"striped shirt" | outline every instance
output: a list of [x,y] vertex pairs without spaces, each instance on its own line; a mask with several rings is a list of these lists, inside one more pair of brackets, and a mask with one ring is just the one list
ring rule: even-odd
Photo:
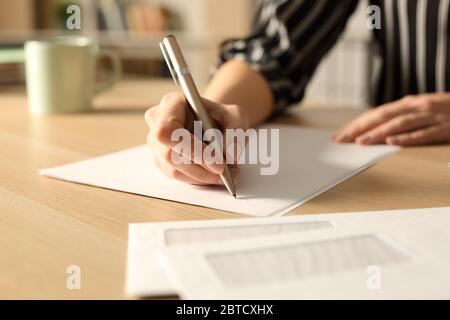
[[[358,5],[358,0],[264,0],[256,16],[252,33],[247,38],[226,40],[221,46],[220,55],[220,63],[233,59],[243,60],[266,78],[273,92],[276,111],[281,111],[286,107],[298,102],[303,98],[306,86],[322,58],[337,41],[345,28],[347,21]],[[380,10],[380,29],[373,29],[373,40],[383,61],[374,94],[377,105],[398,99],[406,95],[430,92],[450,92],[450,0],[371,0],[367,5],[376,5]]]

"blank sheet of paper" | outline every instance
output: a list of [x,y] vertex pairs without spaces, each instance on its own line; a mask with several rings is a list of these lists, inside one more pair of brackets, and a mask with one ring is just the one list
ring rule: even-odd
[[204,187],[188,185],[165,177],[154,165],[151,151],[146,145],[59,167],[41,170],[41,174],[58,179],[153,197],[255,216],[267,216],[284,214],[364,169],[399,149],[391,146],[360,146],[352,144],[337,144],[331,141],[329,131],[281,125],[271,125],[264,128],[280,128],[279,171],[276,175],[260,175],[260,165],[241,165],[237,189],[238,199],[234,199],[223,187]]

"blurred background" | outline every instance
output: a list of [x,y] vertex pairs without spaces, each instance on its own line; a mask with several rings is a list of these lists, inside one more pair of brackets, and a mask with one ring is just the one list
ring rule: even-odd
[[[45,38],[63,34],[85,35],[96,39],[102,46],[113,48],[119,52],[123,66],[125,79],[159,79],[168,77],[157,43],[165,33],[175,33],[182,45],[195,78],[201,87],[206,83],[210,75],[210,68],[216,61],[218,44],[226,38],[246,36],[250,31],[252,19],[261,0],[157,0],[18,0],[10,1],[0,0],[0,86],[15,86],[24,84],[24,75],[23,64],[20,57],[23,44],[26,40]],[[370,104],[374,65],[369,32],[366,26],[366,2],[362,0],[360,6],[337,45],[321,64],[315,74],[312,83],[308,86],[306,98],[303,103],[308,104],[362,108]],[[81,30],[67,30],[66,21],[69,16],[66,12],[68,5],[77,4],[81,9]]]

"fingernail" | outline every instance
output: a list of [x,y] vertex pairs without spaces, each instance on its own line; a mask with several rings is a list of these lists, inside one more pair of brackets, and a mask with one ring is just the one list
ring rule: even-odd
[[386,143],[388,144],[392,144],[391,145],[397,144],[399,143],[399,139],[396,137],[389,137],[386,139]]
[[357,138],[357,143],[364,144],[370,143],[371,141],[371,136],[369,134],[365,134]]

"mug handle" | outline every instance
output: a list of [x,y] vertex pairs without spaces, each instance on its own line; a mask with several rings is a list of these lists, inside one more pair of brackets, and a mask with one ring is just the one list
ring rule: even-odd
[[96,83],[94,91],[94,94],[98,94],[113,87],[120,79],[122,74],[122,68],[119,56],[117,52],[112,50],[104,49],[100,49],[96,55],[96,61],[98,62],[100,59],[105,58],[109,59],[112,65],[112,72],[108,80]]

